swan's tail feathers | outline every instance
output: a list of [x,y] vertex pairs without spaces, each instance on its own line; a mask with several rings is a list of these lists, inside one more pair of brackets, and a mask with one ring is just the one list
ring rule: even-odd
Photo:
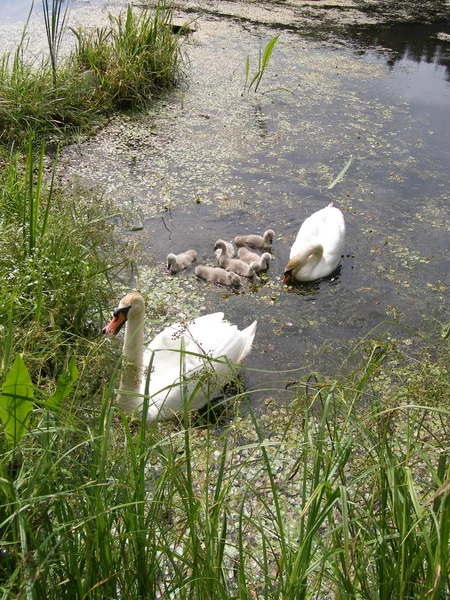
[[333,207],[333,201],[331,201],[328,206],[329,207]]
[[241,352],[238,358],[237,363],[242,363],[246,356],[250,353],[256,332],[257,324],[256,319],[251,325],[244,329],[241,333],[242,338],[245,342],[241,350]]

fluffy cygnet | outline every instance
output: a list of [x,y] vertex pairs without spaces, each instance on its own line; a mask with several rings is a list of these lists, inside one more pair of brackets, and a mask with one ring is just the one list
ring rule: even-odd
[[235,287],[239,287],[241,283],[240,277],[236,274],[219,267],[211,267],[202,265],[198,265],[195,270],[195,275],[200,278],[208,282],[216,283],[222,285]]
[[237,247],[247,246],[264,250],[267,250],[271,248],[275,234],[273,230],[270,229],[264,232],[263,236],[257,235],[242,235],[234,237],[234,241]]
[[167,269],[173,274],[185,269],[188,267],[196,260],[197,254],[195,250],[191,249],[177,255],[172,253],[168,254],[167,259]]
[[238,251],[238,258],[249,264],[256,262],[260,265],[259,266],[258,271],[266,271],[268,268],[272,257],[270,253],[266,252],[261,255],[256,254],[258,253],[253,252],[246,247],[241,247]]
[[252,277],[259,268],[259,262],[253,262],[249,264],[239,259],[231,258],[226,255],[225,246],[225,242],[222,240],[217,240],[214,250],[220,249],[221,253],[219,259],[219,265],[227,271],[231,271],[239,275],[246,277]]
[[[235,252],[233,244],[230,242],[222,240],[218,240],[218,241],[222,241],[225,245],[225,253],[228,257],[232,258],[235,256]],[[220,248],[215,249],[215,253],[218,260],[223,251],[221,246]]]

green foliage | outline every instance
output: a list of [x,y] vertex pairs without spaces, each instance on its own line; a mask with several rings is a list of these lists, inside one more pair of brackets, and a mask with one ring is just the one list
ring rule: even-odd
[[64,373],[58,378],[57,382],[56,391],[46,400],[46,406],[53,410],[59,408],[66,397],[72,390],[74,385],[78,378],[78,371],[75,359],[72,357],[69,362],[69,369],[68,373]]
[[[294,600],[330,597],[360,600],[420,598],[446,599],[449,594],[450,463],[448,459],[448,409],[418,406],[412,389],[408,404],[382,405],[376,379],[390,367],[390,348],[375,342],[365,361],[348,381],[334,382],[310,377],[302,379],[292,405],[267,407],[258,415],[247,406],[248,416],[235,416],[220,427],[195,427],[195,421],[186,409],[179,423],[146,425],[145,411],[138,423],[113,411],[113,383],[103,389],[101,408],[93,427],[77,421],[65,410],[49,410],[49,402],[42,402],[17,450],[0,454],[0,483],[3,499],[0,503],[0,543],[5,550],[1,564],[3,597],[99,598],[246,599]],[[73,367],[61,389],[64,396],[76,374]],[[239,401],[247,399],[241,384],[236,380]],[[449,382],[441,394],[447,399]]]
[[96,82],[97,91],[106,100],[119,108],[144,105],[158,89],[175,83],[179,72],[179,38],[173,34],[171,25],[172,11],[162,4],[157,6],[155,15],[146,10],[137,16],[129,5],[125,16],[111,17],[111,27],[98,29],[92,33],[84,33],[82,29],[75,33],[77,38],[77,47],[74,58],[79,69],[91,74],[92,80]]
[[250,75],[250,57],[248,56],[246,60],[246,77],[245,81],[243,95],[247,89],[247,92],[249,92],[254,84],[255,84],[254,92],[256,93],[261,82],[263,76],[268,66],[273,50],[278,39],[280,35],[277,35],[269,41],[265,48],[262,54],[260,48],[259,58],[258,69],[253,76],[249,85],[248,83]]
[[0,113],[0,127],[2,131],[2,143],[23,142],[32,130],[37,139],[46,138],[63,139],[82,129],[88,129],[119,108],[141,107],[150,101],[155,93],[176,83],[180,75],[181,68],[179,36],[172,32],[172,9],[160,4],[153,10],[145,9],[136,15],[129,6],[125,16],[111,17],[110,25],[90,32],[76,31],[77,45],[73,53],[57,62],[57,52],[65,26],[66,14],[61,12],[62,0],[52,0],[52,5],[43,0],[45,21],[51,59],[39,62],[27,59],[24,45],[25,31],[16,52],[3,55],[0,64],[0,96],[2,100],[2,109]]
[[9,447],[15,448],[26,433],[31,411],[33,406],[33,386],[28,372],[21,356],[17,354],[14,362],[2,386],[2,392],[0,395],[0,418],[3,424],[3,428],[6,438]]
[[51,69],[52,69],[53,84],[56,88],[57,78],[57,58],[65,27],[69,7],[68,3],[62,13],[62,7],[64,3],[64,0],[52,0],[50,5],[48,0],[42,0],[44,20],[48,44],[50,56]]
[[24,166],[20,153],[13,154],[0,175],[0,221],[2,234],[0,238],[0,275],[2,283],[0,287],[0,314],[2,324],[12,320],[16,325],[34,321],[48,327],[57,327],[79,334],[98,311],[99,304],[109,287],[108,279],[115,266],[108,256],[109,252],[113,253],[113,223],[111,219],[112,209],[104,199],[88,197],[85,192],[63,197],[54,182],[55,164],[49,178],[44,178],[44,149],[43,145],[37,159],[30,141]]
[[336,184],[340,182],[343,178],[346,172],[352,163],[353,159],[353,155],[350,155],[349,159],[341,171],[327,188],[328,189],[333,189]]

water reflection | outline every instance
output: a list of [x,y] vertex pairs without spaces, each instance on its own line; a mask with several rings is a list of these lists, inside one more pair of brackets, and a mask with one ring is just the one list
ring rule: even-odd
[[[26,20],[30,12],[32,5],[31,0],[0,0],[0,20],[3,22],[7,21],[10,22],[15,22],[23,20]],[[33,10],[41,11],[41,2],[36,2]]]
[[449,24],[445,22],[427,26],[418,24],[396,24],[382,28],[369,27],[351,32],[358,41],[366,46],[387,52],[387,63],[392,69],[401,61],[405,59],[419,63],[423,62],[440,66],[445,69],[445,79],[450,82],[450,41],[440,40],[437,35],[448,32]]

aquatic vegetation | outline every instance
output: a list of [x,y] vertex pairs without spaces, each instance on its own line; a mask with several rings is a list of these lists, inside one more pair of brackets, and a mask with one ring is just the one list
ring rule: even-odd
[[156,93],[176,83],[180,76],[181,66],[179,35],[174,33],[171,26],[172,10],[161,4],[154,10],[144,9],[137,16],[129,6],[125,16],[111,17],[110,25],[87,33],[80,29],[75,32],[77,43],[73,52],[57,62],[57,53],[66,24],[66,12],[61,16],[61,2],[54,0],[51,7],[45,2],[44,15],[50,53],[50,60],[33,61],[25,57],[24,49],[26,28],[16,52],[3,54],[0,64],[0,95],[2,99],[2,110],[0,114],[0,126],[3,131],[1,142],[5,144],[23,140],[31,130],[35,132],[35,137],[63,139],[80,130],[86,130],[101,122],[102,118],[120,108],[141,107],[150,101]]
[[250,57],[248,56],[246,60],[246,68],[245,72],[246,76],[245,80],[244,89],[242,95],[247,91],[248,93],[254,84],[254,92],[256,93],[267,68],[274,48],[279,36],[278,34],[268,42],[263,53],[260,48],[258,68],[249,83],[250,73]]

